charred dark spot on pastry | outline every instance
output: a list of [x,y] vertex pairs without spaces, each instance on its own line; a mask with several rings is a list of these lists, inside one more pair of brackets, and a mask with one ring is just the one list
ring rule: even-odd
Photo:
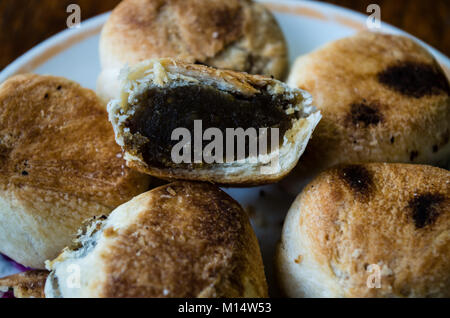
[[390,143],[393,144],[394,144],[395,140],[395,137],[392,136],[390,140]]
[[62,86],[60,84],[57,88],[58,91],[62,89]]
[[49,94],[47,92],[44,96],[45,99],[48,99],[49,98]]
[[433,154],[434,153],[438,152],[439,148],[438,145],[433,145],[432,150]]
[[374,126],[378,124],[383,121],[383,117],[379,109],[379,105],[375,103],[369,103],[363,102],[361,103],[355,103],[351,105],[350,114],[349,118],[352,124],[356,126],[364,126],[362,127]]
[[[170,167],[174,165],[171,156],[172,148],[181,141],[171,139],[174,130],[178,128],[185,128],[190,132],[192,143],[194,139],[194,121],[201,120],[203,132],[210,128],[218,128],[223,134],[222,146],[226,146],[226,128],[241,128],[245,131],[249,128],[255,128],[258,133],[260,128],[279,128],[279,140],[281,144],[285,132],[291,128],[293,121],[301,115],[297,112],[287,115],[286,110],[295,102],[283,95],[273,96],[264,90],[260,93],[249,97],[235,93],[225,92],[213,87],[196,85],[191,85],[160,89],[156,87],[149,89],[136,99],[134,105],[135,113],[125,123],[125,127],[130,129],[131,135],[137,133],[152,141],[141,145],[139,151],[142,155],[145,162],[150,165],[160,167]],[[249,155],[249,140],[247,136],[246,141],[245,157]],[[212,141],[203,139],[202,144],[202,150]],[[194,164],[180,164],[189,166],[207,164],[203,162]],[[237,138],[235,138],[235,159],[236,157]],[[194,162],[193,153],[190,162]],[[266,139],[270,141],[270,135]]]
[[371,173],[368,169],[361,165],[350,165],[340,168],[340,176],[346,183],[356,194],[365,195],[370,193],[373,182],[373,178]]
[[418,151],[411,151],[410,156],[410,161],[412,162],[418,157],[419,153]]
[[445,201],[445,197],[441,194],[426,193],[426,194],[415,195],[409,202],[408,208],[410,212],[416,228],[420,229],[435,223],[441,211],[441,203]]
[[391,66],[378,74],[378,81],[389,88],[409,97],[420,98],[425,96],[438,95],[445,93],[450,96],[450,86],[447,77],[438,66],[414,62],[403,62],[392,66]]
[[23,175],[21,176],[27,176],[30,174],[28,172],[24,170],[24,172],[23,170],[21,174]]

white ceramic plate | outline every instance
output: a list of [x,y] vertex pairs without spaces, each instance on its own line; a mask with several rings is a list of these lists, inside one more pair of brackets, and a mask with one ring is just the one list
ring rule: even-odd
[[[29,72],[62,76],[73,80],[88,88],[95,89],[96,79],[100,71],[98,52],[99,33],[103,24],[108,19],[108,14],[104,14],[83,22],[80,28],[67,30],[43,42],[15,61],[0,73],[0,83],[15,74]],[[273,11],[284,32],[288,42],[290,62],[294,61],[296,57],[309,52],[328,42],[347,36],[366,28],[367,16],[329,4],[307,1],[272,1],[263,1]],[[228,193],[242,204],[250,213],[251,218],[260,242],[271,294],[273,296],[278,294],[273,273],[273,263],[276,244],[279,240],[283,220],[288,209],[295,198],[285,193],[276,185],[246,189],[225,189]],[[416,39],[430,51],[438,60],[447,72],[450,68],[450,60],[435,49]],[[0,277],[17,272],[19,270],[0,256]],[[411,36],[404,32],[387,24],[382,23],[380,31]]]

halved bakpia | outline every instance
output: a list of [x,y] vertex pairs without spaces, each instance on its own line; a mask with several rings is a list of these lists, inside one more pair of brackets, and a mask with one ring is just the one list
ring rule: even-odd
[[114,128],[117,143],[123,148],[128,166],[137,170],[160,178],[208,181],[221,184],[263,184],[277,181],[290,172],[299,160],[321,116],[312,103],[311,97],[306,91],[289,87],[282,82],[266,77],[216,69],[201,65],[188,64],[170,59],[158,59],[146,61],[132,68],[124,69],[121,75],[121,98],[110,102],[108,106],[109,118]]

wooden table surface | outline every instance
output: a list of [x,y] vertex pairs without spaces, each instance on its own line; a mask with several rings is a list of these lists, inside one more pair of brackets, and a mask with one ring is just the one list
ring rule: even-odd
[[[66,9],[69,4],[75,3],[81,6],[82,20],[113,9],[121,0],[0,0],[0,70],[19,56],[37,44],[54,34],[66,28],[66,20],[68,16]],[[386,0],[382,1],[364,0],[330,0],[329,2],[356,10],[365,13],[368,4],[373,3],[379,4],[381,8],[381,16],[383,21],[390,23],[422,39],[448,56],[450,55],[450,0],[435,0],[431,1],[417,0]]]

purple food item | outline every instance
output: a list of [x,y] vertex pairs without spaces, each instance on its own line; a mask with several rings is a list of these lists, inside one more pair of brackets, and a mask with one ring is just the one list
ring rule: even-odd
[[6,260],[12,264],[16,269],[22,272],[31,270],[31,268],[26,267],[16,262],[7,256],[3,254],[0,254]]
[[13,291],[8,291],[4,293],[3,294],[0,298],[15,298],[14,295]]
[[[12,266],[20,272],[23,272],[31,270],[31,269],[24,266],[16,262],[7,256],[3,254],[0,254],[0,256],[4,258],[7,262],[11,263]],[[4,293],[0,292],[0,298],[16,298],[14,297],[14,293],[12,290]]]

